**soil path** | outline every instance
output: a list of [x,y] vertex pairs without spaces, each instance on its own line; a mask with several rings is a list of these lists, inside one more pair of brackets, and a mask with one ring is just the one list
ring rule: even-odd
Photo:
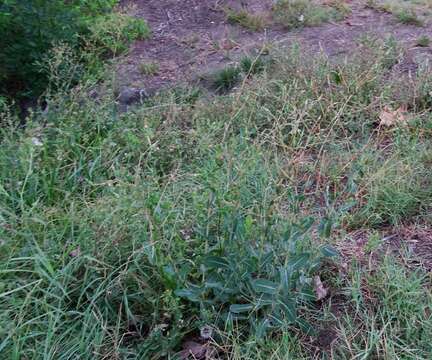
[[[323,51],[330,56],[348,53],[354,49],[359,37],[368,34],[382,38],[392,36],[407,47],[407,57],[404,62],[409,70],[415,65],[418,57],[432,57],[431,47],[421,48],[415,46],[417,39],[424,34],[432,38],[432,23],[422,27],[399,24],[391,14],[376,11],[367,7],[363,1],[347,0],[353,12],[342,21],[288,32],[278,25],[270,25],[265,31],[259,32],[248,31],[240,26],[227,23],[223,9],[227,6],[238,9],[242,7],[251,13],[266,17],[270,15],[273,0],[123,0],[121,6],[133,6],[135,15],[144,18],[152,28],[153,35],[150,40],[138,41],[134,44],[129,54],[120,61],[117,72],[120,87],[132,87],[146,90],[151,93],[165,87],[194,80],[201,74],[223,67],[237,60],[242,56],[268,43],[277,43],[282,46],[296,42],[314,51]],[[157,74],[143,74],[142,64],[155,63],[159,69]]]

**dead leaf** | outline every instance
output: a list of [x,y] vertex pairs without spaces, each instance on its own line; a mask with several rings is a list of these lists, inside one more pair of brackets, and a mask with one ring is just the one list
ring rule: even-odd
[[200,336],[203,340],[207,340],[211,339],[211,338],[213,334],[213,330],[210,326],[206,325],[200,329]]
[[202,344],[192,341],[186,341],[183,346],[184,350],[180,351],[178,354],[179,358],[183,360],[192,359],[196,360],[205,359],[207,351],[207,344]]
[[317,297],[317,300],[321,300],[325,298],[328,294],[328,289],[325,288],[319,276],[315,276],[314,279],[315,292]]
[[380,117],[380,126],[383,126],[390,127],[402,122],[406,122],[407,118],[406,116],[407,110],[406,106],[402,106],[400,107],[395,111],[391,110],[390,108],[386,106],[380,114],[379,119]]

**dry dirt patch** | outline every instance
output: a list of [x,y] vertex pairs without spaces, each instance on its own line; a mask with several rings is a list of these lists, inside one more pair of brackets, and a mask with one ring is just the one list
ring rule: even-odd
[[[421,53],[422,59],[432,57],[430,48],[417,48],[416,43],[420,36],[432,36],[432,24],[421,27],[399,24],[391,14],[368,7],[364,1],[346,1],[352,10],[351,14],[338,23],[328,23],[320,26],[288,31],[279,25],[269,22],[263,31],[252,31],[228,22],[224,11],[226,7],[245,10],[252,14],[268,17],[271,12],[273,0],[123,0],[122,6],[133,6],[135,15],[144,18],[152,28],[154,34],[150,40],[138,41],[132,47],[130,53],[121,60],[117,70],[119,87],[132,87],[142,89],[152,93],[162,88],[195,80],[202,74],[221,68],[237,61],[242,56],[269,43],[276,44],[281,47],[296,43],[315,52],[323,51],[330,56],[335,56],[348,53],[354,49],[359,38],[366,34],[382,38],[392,36],[409,48],[408,55],[410,64],[417,59],[417,53]],[[149,64],[157,64],[156,71],[149,73],[141,71]]]

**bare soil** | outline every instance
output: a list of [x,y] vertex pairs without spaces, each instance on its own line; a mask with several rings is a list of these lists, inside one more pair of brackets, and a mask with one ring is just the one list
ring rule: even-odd
[[[224,11],[227,6],[238,9],[242,7],[249,12],[270,19],[273,0],[122,0],[121,7],[132,7],[135,16],[144,18],[152,28],[153,34],[152,39],[135,42],[128,55],[121,59],[117,70],[119,87],[125,86],[142,88],[151,93],[166,87],[196,80],[203,74],[222,68],[231,63],[235,63],[242,56],[267,44],[276,44],[281,47],[296,43],[315,52],[322,51],[332,57],[349,53],[355,48],[361,36],[367,34],[382,38],[392,36],[407,48],[405,67],[409,70],[413,69],[418,61],[423,61],[424,57],[432,58],[432,49],[416,47],[416,40],[423,35],[432,36],[432,24],[421,27],[398,23],[391,14],[377,11],[367,7],[361,0],[347,0],[353,12],[341,22],[289,31],[271,21],[266,29],[260,32],[250,31],[238,25],[228,23]],[[144,63],[157,63],[159,68],[156,74],[143,74],[139,66]]]

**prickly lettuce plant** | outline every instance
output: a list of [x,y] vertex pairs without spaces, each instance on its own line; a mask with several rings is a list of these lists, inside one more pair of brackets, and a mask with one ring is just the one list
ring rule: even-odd
[[306,218],[298,223],[288,224],[274,224],[267,229],[257,229],[250,218],[234,217],[231,221],[230,230],[225,239],[200,257],[196,264],[196,272],[191,275],[190,280],[185,282],[184,287],[176,290],[175,294],[198,306],[202,320],[211,323],[218,322],[232,329],[236,323],[249,324],[250,331],[257,337],[263,337],[268,331],[295,326],[308,333],[312,333],[313,329],[299,314],[299,308],[316,300],[312,278],[319,268],[324,258],[337,255],[336,251],[327,245],[316,250],[311,250],[310,232],[314,222],[312,218]]

